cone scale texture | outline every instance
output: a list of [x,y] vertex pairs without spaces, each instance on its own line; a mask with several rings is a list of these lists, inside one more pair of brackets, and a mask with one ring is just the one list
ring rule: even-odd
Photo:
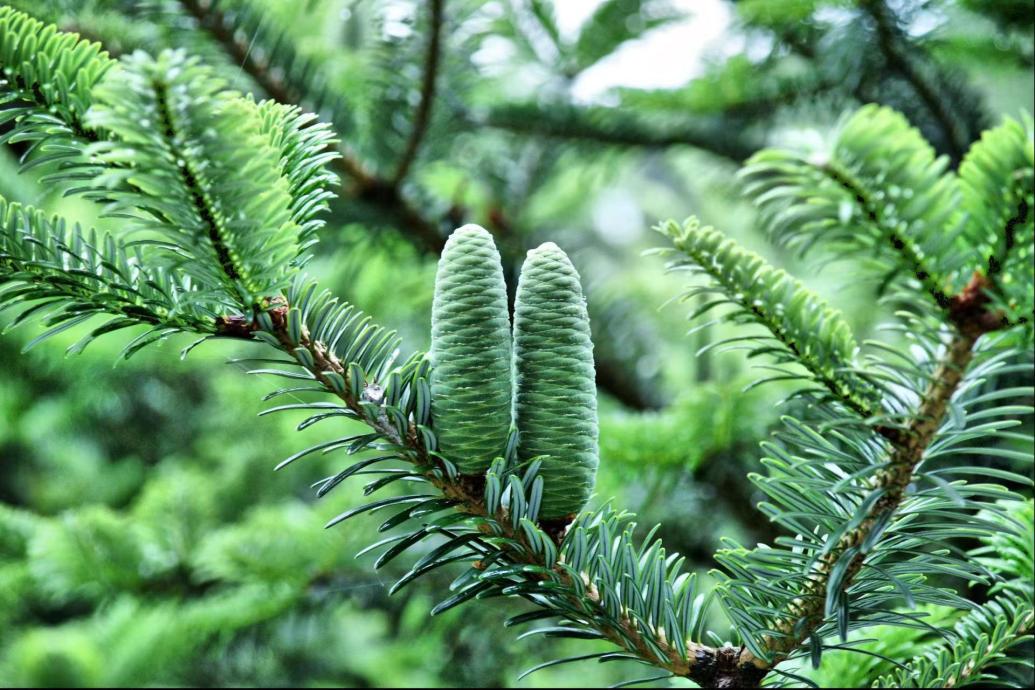
[[584,507],[593,490],[598,462],[598,430],[593,352],[588,316],[578,273],[564,252],[553,243],[547,243],[527,253],[517,288],[514,323],[515,421],[519,431],[518,460],[523,464],[545,455],[541,471],[544,481],[544,491],[539,516],[545,520],[557,520],[576,513]]
[[454,232],[447,241],[438,265],[432,312],[432,417],[440,452],[466,474],[483,474],[494,459],[503,454],[510,428],[512,396],[511,361],[511,338],[506,289],[499,254],[489,233],[477,225],[465,225]]

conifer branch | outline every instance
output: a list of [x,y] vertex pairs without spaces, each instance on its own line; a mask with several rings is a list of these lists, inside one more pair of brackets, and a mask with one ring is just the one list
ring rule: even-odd
[[[890,441],[887,463],[867,481],[871,494],[862,504],[871,506],[861,521],[852,529],[842,534],[834,546],[824,553],[810,566],[803,590],[775,620],[774,631],[763,640],[768,658],[764,659],[746,649],[739,654],[739,665],[759,668],[763,677],[801,648],[826,621],[831,586],[845,592],[864,566],[874,538],[882,532],[905,498],[907,488],[915,479],[914,472],[938,433],[953,397],[959,389],[968,366],[974,358],[978,338],[1002,326],[992,326],[990,319],[977,317],[957,325],[941,359],[905,432]],[[1030,627],[1030,613],[1018,625]]]
[[[185,159],[178,169],[183,183],[189,193],[196,211],[205,229],[208,238],[216,254],[219,264],[226,276],[234,286],[240,281],[242,273],[237,266],[230,250],[222,238],[216,212],[192,169],[192,162]],[[168,101],[167,85],[157,80],[152,80],[151,87],[155,95],[156,110],[161,131],[171,150],[175,150],[175,143],[179,138],[174,121],[173,114]],[[236,297],[244,304],[247,300],[239,292]]]
[[1030,640],[1035,631],[1035,611],[1029,593],[1006,592],[969,614],[956,625],[957,637],[930,650],[875,681],[872,687],[883,688],[954,688],[986,683],[998,686],[1003,679],[989,673],[995,666],[1013,661],[1009,655],[1013,648]]
[[[274,338],[262,340],[275,345],[309,371],[322,386],[341,400],[352,414],[366,422],[415,464],[418,472],[458,511],[474,518],[492,519],[495,530],[484,522],[480,528],[485,537],[496,537],[505,559],[515,565],[548,570],[557,581],[573,589],[566,597],[570,605],[585,616],[584,623],[599,631],[601,636],[649,663],[660,666],[673,675],[689,678],[705,687],[754,687],[765,674],[758,667],[739,658],[734,648],[715,648],[687,640],[681,649],[679,640],[666,641],[648,640],[642,629],[643,623],[625,613],[614,620],[602,601],[602,593],[589,581],[574,583],[570,569],[544,562],[530,543],[528,533],[514,524],[501,506],[494,512],[488,508],[484,478],[443,472],[440,459],[428,450],[417,424],[411,421],[404,434],[384,416],[370,416],[367,405],[381,401],[382,390],[373,383],[362,389],[359,396],[354,394],[353,371],[334,354],[332,346],[312,337],[306,325],[292,324],[291,312],[299,310],[283,300],[276,300],[261,319],[249,320],[238,317],[220,317],[215,324],[218,336],[250,340],[260,331],[267,330]],[[550,538],[559,543],[567,523],[562,523]],[[498,557],[493,566],[508,565]],[[268,326],[259,325],[268,318]]]
[[939,126],[950,148],[950,156],[957,165],[967,151],[971,142],[958,123],[955,117],[938,93],[938,87],[930,82],[907,53],[902,44],[901,32],[891,11],[883,0],[862,0],[861,6],[872,19],[877,33],[879,46],[890,68],[903,76],[909,83]]
[[[951,291],[962,287],[963,274],[969,275],[958,239],[962,231],[959,214],[960,190],[955,177],[944,173],[949,159],[937,156],[933,148],[901,114],[883,107],[868,104],[846,119],[829,149],[810,156],[797,152],[768,149],[757,153],[739,173],[749,194],[763,211],[762,219],[776,241],[805,251],[823,242],[836,252],[871,250],[885,276],[882,292],[903,274],[916,280],[943,315],[951,310]],[[920,303],[908,289],[909,302]]]
[[429,29],[428,44],[424,62],[420,97],[411,132],[394,176],[392,182],[395,187],[402,183],[416,157],[423,138],[427,130],[436,93],[441,48],[441,38],[444,22],[444,8],[445,0],[431,0],[429,4]]
[[134,254],[112,236],[71,226],[59,217],[48,217],[38,210],[7,202],[0,197],[0,311],[23,305],[30,305],[11,320],[11,327],[37,316],[50,328],[31,342],[27,348],[101,313],[114,317],[93,330],[69,348],[69,352],[78,352],[100,335],[139,325],[146,325],[154,329],[148,333],[211,332],[211,306],[198,298],[188,283],[179,282],[167,272],[146,265],[139,254]]
[[941,309],[948,309],[952,300],[939,283],[938,277],[928,265],[922,253],[911,238],[904,235],[894,226],[884,222],[878,207],[861,184],[851,176],[849,172],[834,162],[830,161],[817,165],[817,169],[843,188],[852,197],[862,210],[867,220],[884,235],[885,240],[892,250],[898,254],[910,269],[911,273],[923,286],[926,292]]
[[[215,6],[212,0],[175,0],[183,7],[184,11],[196,21],[199,27],[209,33],[215,42],[219,44],[231,59],[237,64],[259,85],[268,97],[282,104],[299,104],[305,96],[289,81],[284,77],[276,74],[267,64],[249,50],[248,44],[238,39],[232,26],[227,20],[222,11]],[[352,171],[354,176],[362,178],[365,174],[361,165],[350,156],[344,156],[342,165]]]
[[[445,240],[437,223],[426,218],[403,196],[396,180],[383,179],[373,172],[350,150],[343,144],[336,166],[343,179],[352,183],[345,193],[378,208],[388,217],[396,219],[401,230],[416,244],[429,253],[437,254],[443,248]],[[221,11],[210,4],[210,0],[177,0],[188,14],[194,18],[198,23],[254,81],[270,98],[285,105],[303,105],[306,96],[286,79],[279,76],[249,48],[247,43],[238,39],[231,24]],[[438,53],[437,41],[434,49]]]
[[[864,420],[876,415],[880,412],[878,392],[852,371],[852,358],[857,348],[849,326],[840,313],[832,309],[803,285],[783,271],[770,266],[760,257],[743,249],[713,228],[700,226],[696,218],[691,218],[682,226],[670,221],[657,229],[670,238],[677,249],[689,258],[693,266],[721,288],[747,317],[765,327],[796,363],[804,367],[815,381],[828,391],[831,396]],[[717,305],[718,301],[708,301],[694,315],[699,316]],[[758,347],[754,352],[770,352],[770,348]],[[684,265],[674,261],[672,268]],[[796,307],[785,308],[790,303]]]
[[476,125],[482,125],[528,135],[656,149],[678,146],[690,146],[738,163],[748,158],[762,146],[762,142],[744,134],[732,133],[719,118],[694,119],[684,118],[674,121],[653,122],[648,118],[629,115],[618,108],[557,103],[544,108],[536,105],[511,104],[494,108],[484,115],[469,114],[465,116]]
[[824,612],[835,567],[851,553],[850,562],[838,577],[837,586],[842,590],[848,587],[863,566],[867,553],[861,548],[898,508],[913,477],[913,473],[942,423],[951,399],[958,389],[967,368],[974,356],[974,348],[980,333],[956,332],[948,344],[944,357],[933,373],[920,405],[900,441],[893,443],[886,466],[870,479],[872,506],[858,526],[842,535],[834,546],[811,567],[805,589],[777,622],[776,629],[783,636],[773,636],[766,640],[768,649],[773,653],[770,668],[784,659],[807,640],[824,621]]

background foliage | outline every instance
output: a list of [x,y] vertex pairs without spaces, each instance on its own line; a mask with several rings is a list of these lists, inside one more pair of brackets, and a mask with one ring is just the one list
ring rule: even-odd
[[[873,307],[874,280],[833,292],[834,276],[766,244],[734,177],[737,165],[762,146],[826,137],[842,113],[872,100],[900,109],[954,163],[984,128],[1032,106],[1032,8],[1024,3],[817,1],[718,3],[731,21],[692,79],[673,90],[620,85],[586,97],[585,83],[686,19],[681,9],[661,2],[604,0],[573,27],[547,2],[448,2],[437,21],[425,3],[398,1],[176,0],[7,3],[101,42],[115,55],[173,45],[214,64],[240,89],[307,106],[332,123],[349,156],[336,170],[344,182],[310,268],[323,284],[401,332],[409,347],[427,348],[435,257],[449,228],[471,219],[503,238],[504,268],[513,275],[526,249],[549,238],[572,254],[588,292],[602,395],[600,496],[637,512],[705,575],[721,535],[749,544],[772,539],[773,529],[752,505],[762,498],[743,477],[757,468],[757,445],[775,423],[787,383],[740,391],[757,376],[737,353],[692,353],[735,332],[718,324],[686,334],[685,308],[659,308],[684,282],[639,252],[659,242],[647,230],[656,220],[695,213],[781,266],[793,269],[846,313],[862,339],[884,315]],[[273,474],[273,463],[299,449],[290,417],[255,420],[266,386],[239,374],[241,347],[220,342],[204,345],[184,364],[174,354],[189,341],[176,339],[112,367],[124,342],[104,338],[69,363],[63,352],[83,334],[73,329],[19,355],[34,334],[13,329],[0,342],[0,685],[271,684],[390,686],[490,685],[561,686],[620,682],[628,672],[608,664],[561,666],[516,681],[519,672],[545,657],[593,650],[540,636],[518,641],[497,623],[516,607],[500,600],[426,616],[449,578],[435,575],[391,598],[386,589],[402,565],[375,572],[369,559],[353,559],[377,518],[323,531],[323,523],[361,499],[355,491],[316,501],[308,484],[339,469],[331,460],[313,456]],[[49,186],[15,174],[17,142],[0,155],[0,195],[84,219],[95,211],[83,200],[57,198]],[[429,35],[441,35],[435,97],[422,108]],[[909,648],[918,641],[897,631],[880,636],[885,649]],[[816,674],[849,678],[833,654]]]

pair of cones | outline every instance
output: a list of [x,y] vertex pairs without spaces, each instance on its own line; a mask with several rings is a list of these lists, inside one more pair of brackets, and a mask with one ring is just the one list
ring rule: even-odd
[[559,520],[582,510],[592,492],[598,464],[598,431],[593,353],[588,316],[578,273],[564,252],[551,242],[529,251],[518,281],[512,330],[508,308],[506,287],[499,254],[491,235],[478,225],[465,225],[449,236],[437,270],[432,316],[431,358],[432,416],[439,452],[455,464],[462,474],[483,475],[495,458],[502,456],[513,424],[518,433],[516,459],[520,466],[539,458],[544,486],[539,516],[541,520]]

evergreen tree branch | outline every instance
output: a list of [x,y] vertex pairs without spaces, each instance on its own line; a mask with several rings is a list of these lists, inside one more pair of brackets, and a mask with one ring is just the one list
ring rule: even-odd
[[[133,326],[146,325],[152,328],[144,338],[156,333],[213,331],[213,307],[186,282],[179,282],[170,273],[147,266],[139,254],[134,254],[111,236],[70,226],[60,217],[48,217],[36,209],[6,202],[0,197],[0,312],[28,304],[11,322],[9,328],[37,316],[50,328],[32,341],[27,348],[97,315],[106,314],[115,317],[90,332],[69,348],[69,352],[78,352],[100,335]],[[136,350],[127,347],[127,356]]]
[[569,140],[658,149],[685,145],[715,154],[720,157],[739,163],[746,159],[762,146],[762,141],[744,133],[733,133],[720,117],[695,119],[647,118],[628,114],[617,108],[557,103],[546,107],[524,104],[511,104],[494,108],[484,114],[469,114],[465,116],[475,125],[492,127],[522,134]]
[[763,221],[778,243],[799,247],[802,252],[822,242],[835,251],[872,250],[882,270],[886,270],[885,288],[900,274],[916,280],[942,314],[950,312],[952,290],[961,289],[976,266],[969,265],[966,248],[959,240],[968,221],[959,218],[960,190],[956,177],[944,174],[948,160],[938,156],[928,142],[898,112],[868,104],[844,121],[830,149],[809,156],[802,153],[769,149],[756,154],[740,172],[746,190],[761,209]]
[[[937,59],[939,40],[931,35],[915,36],[907,32],[896,14],[901,9],[908,12],[910,6],[871,0],[860,0],[851,4],[857,11],[831,21],[817,12],[817,5],[799,6],[801,10],[777,8],[768,4],[738,3],[738,13],[749,28],[767,31],[783,50],[773,50],[770,56],[776,67],[775,74],[759,77],[758,73],[766,67],[765,61],[753,66],[751,73],[737,81],[736,75],[723,75],[723,86],[749,93],[764,91],[773,80],[780,81],[780,68],[791,68],[802,60],[808,65],[808,73],[820,76],[819,83],[827,83],[834,98],[854,104],[878,103],[901,111],[931,139],[939,152],[948,154],[956,166],[967,148],[985,126],[981,95],[973,90],[961,73]],[[804,88],[791,102],[806,105],[815,94],[810,88]],[[759,116],[771,122],[774,109],[783,103],[776,101],[772,110]],[[757,81],[760,87],[743,89],[744,80],[753,85]],[[726,63],[735,68],[738,57]],[[785,50],[793,56],[789,61],[784,58]],[[707,84],[707,77],[692,86]],[[875,21],[872,13],[878,14],[881,22]],[[714,100],[722,100],[722,90]]]
[[[235,285],[241,280],[242,272],[238,267],[229,247],[225,243],[216,218],[217,214],[209,198],[200,184],[192,167],[193,162],[185,159],[183,165],[178,166],[179,173],[202,223],[208,239],[215,251],[219,264],[227,278]],[[155,95],[156,110],[161,132],[172,150],[175,142],[181,140],[183,135],[177,132],[172,111],[169,104],[168,93],[168,85],[155,79],[150,83]],[[237,297],[242,304],[248,303],[246,297],[238,292]]]
[[985,258],[974,270],[984,269],[993,298],[1008,320],[1015,323],[1031,322],[1035,308],[1031,291],[1026,289],[1035,274],[1031,254],[1031,240],[1035,231],[1035,218],[1032,211],[1035,204],[1035,192],[1033,188],[1035,149],[1032,144],[1032,119],[1024,116],[1019,122],[1009,118],[1001,125],[985,132],[968,153],[959,169],[959,179],[963,194],[962,213],[966,214],[967,238]]
[[[186,13],[224,49],[230,59],[249,75],[262,89],[268,97],[282,104],[300,104],[305,96],[286,76],[279,75],[264,61],[249,50],[249,44],[237,38],[233,25],[212,0],[174,0],[180,4]],[[343,156],[342,165],[353,170],[356,177],[361,177],[365,174],[360,164],[349,156]]]
[[[510,519],[515,506],[513,497],[509,512],[497,503],[493,506],[485,478],[450,473],[437,453],[430,450],[419,422],[410,421],[400,428],[389,416],[375,410],[384,400],[385,391],[378,384],[361,382],[362,371],[339,357],[332,346],[314,336],[303,322],[299,308],[281,299],[267,312],[260,313],[255,320],[225,316],[217,320],[217,334],[225,337],[262,340],[289,355],[325,389],[340,399],[350,416],[363,420],[414,466],[417,472],[458,512],[474,520],[479,533],[499,548],[484,565],[474,565],[488,576],[493,568],[528,573],[521,577],[531,583],[530,593],[550,583],[574,620],[637,657],[676,676],[684,676],[706,687],[724,687],[731,677],[754,686],[763,677],[758,668],[739,659],[734,648],[714,648],[688,640],[667,639],[664,630],[658,630],[631,611],[615,614],[604,602],[605,595],[585,572],[580,573],[544,558],[528,523]],[[547,533],[540,535],[559,545],[567,534],[582,521],[573,524],[543,525]],[[585,520],[587,530],[592,528],[592,521]],[[307,294],[296,288],[295,295]]]
[[[800,533],[792,540],[753,550],[735,549],[720,551],[717,558],[734,573],[727,585],[726,609],[748,629],[756,632],[740,660],[771,672],[776,665],[809,649],[817,664],[824,639],[835,621],[843,640],[852,628],[850,610],[859,618],[853,627],[863,627],[883,618],[880,607],[896,597],[882,594],[891,582],[901,594],[916,589],[915,600],[959,606],[953,595],[924,585],[922,571],[940,572],[938,564],[908,550],[925,539],[939,538],[909,521],[924,509],[935,510],[932,491],[918,491],[931,498],[913,498],[912,484],[920,484],[931,472],[919,472],[920,462],[944,454],[954,431],[946,419],[950,407],[964,402],[955,397],[974,384],[963,377],[979,350],[975,346],[982,335],[1007,327],[998,319],[988,318],[987,312],[970,311],[968,317],[954,324],[937,366],[922,380],[927,382],[917,407],[901,430],[883,440],[881,452],[867,440],[871,460],[855,460],[847,453],[858,452],[860,447],[828,445],[814,432],[799,437],[798,445],[781,449],[767,444],[774,466],[769,478],[755,480],[779,506],[760,506],[777,520]],[[841,472],[833,472],[828,480],[815,470],[820,464],[791,456],[821,449],[842,455]],[[965,535],[968,526],[987,531],[989,523],[980,516],[966,517],[963,513],[950,519],[959,523],[959,533],[942,535],[939,540]],[[979,563],[975,569],[966,561],[951,559],[955,573],[981,581],[987,571]],[[959,484],[955,504],[945,499],[941,505],[975,512],[981,504],[961,498],[971,489]],[[822,486],[836,494],[843,490],[850,507],[842,514],[838,499],[824,507]],[[800,498],[782,498],[780,492],[798,488],[806,493]],[[771,582],[770,577],[778,573],[793,580],[785,587]],[[846,474],[857,469],[858,483],[850,489]],[[904,549],[905,563],[895,564],[894,549]],[[793,511],[817,511],[815,520]],[[981,364],[975,377],[983,376],[988,364]],[[804,565],[802,576],[792,573]],[[911,624],[907,616],[899,624]],[[810,486],[818,487],[809,497]]]
[[431,0],[429,4],[430,21],[427,51],[424,62],[420,97],[411,132],[392,181],[393,186],[401,185],[416,157],[423,138],[427,130],[436,93],[436,86],[439,68],[441,44],[441,36],[443,29],[445,0]]
[[856,552],[838,579],[838,585],[842,590],[848,587],[863,566],[867,554],[859,549],[901,504],[916,468],[939,428],[952,398],[963,379],[963,375],[974,356],[974,346],[981,333],[974,331],[956,333],[948,343],[945,355],[933,374],[922,401],[901,440],[892,444],[886,467],[872,477],[870,485],[875,500],[865,517],[856,528],[844,533],[835,545],[811,567],[806,586],[800,595],[780,617],[776,627],[779,636],[773,636],[766,640],[768,650],[773,654],[769,667],[774,666],[803,644],[825,620],[825,608],[834,567],[851,551]]
[[[818,631],[831,620],[831,602],[840,602],[862,569],[874,560],[875,542],[885,530],[915,479],[914,471],[939,432],[949,404],[963,382],[963,375],[974,356],[974,345],[983,334],[1003,327],[1002,319],[987,312],[988,302],[979,287],[972,287],[950,300],[955,335],[942,362],[933,371],[918,408],[901,429],[877,425],[872,430],[882,436],[890,454],[862,484],[858,504],[863,510],[850,516],[850,529],[834,534],[828,545],[818,540],[814,556],[807,560],[787,557],[787,570],[807,567],[799,587],[788,587],[794,598],[783,602],[783,613],[758,627],[769,630],[762,636],[762,651],[752,646],[741,652],[739,666],[760,668],[764,675],[808,644],[815,652],[824,634]],[[787,348],[790,355],[849,408],[859,413],[850,394],[846,398],[843,375],[831,379],[829,362],[842,358],[838,371],[850,370],[843,359],[854,351],[854,346],[825,332],[809,337],[810,327],[799,322],[803,314],[815,316],[825,310],[816,297],[800,296],[800,286],[791,299],[783,278],[709,228],[700,228],[693,220],[681,229],[672,222],[662,228],[680,251],[722,288],[721,292],[745,314],[765,326]],[[806,470],[801,473],[801,490],[816,485],[817,494],[798,503],[789,501],[782,512],[818,510],[820,477]],[[721,559],[734,572],[752,567],[749,560],[729,557]],[[743,609],[765,611],[765,601],[745,599],[737,601]],[[777,562],[773,550],[761,549],[757,557],[760,562]],[[862,411],[864,418],[878,417],[880,408]],[[847,614],[838,613],[844,636],[848,623]],[[805,352],[796,344],[803,340],[817,349]],[[718,300],[697,310],[695,316],[722,302]],[[819,319],[825,325],[838,321],[828,316]],[[779,497],[777,479],[770,495]],[[764,587],[765,575],[758,575],[760,589]],[[850,472],[855,468],[846,462],[843,472]],[[774,306],[796,305],[775,311]],[[804,533],[809,528],[797,526]]]
[[940,96],[938,87],[930,81],[916,65],[903,47],[904,43],[896,18],[883,0],[861,0],[860,4],[864,11],[872,18],[878,37],[878,44],[889,66],[907,80],[939,126],[950,149],[950,156],[956,164],[960,162],[970,146],[971,142],[946,103]]
[[89,176],[89,165],[80,153],[84,147],[99,140],[99,135],[84,121],[92,100],[92,91],[116,64],[98,44],[80,40],[76,35],[59,32],[53,27],[6,6],[0,9],[0,105],[8,106],[0,112],[0,123],[11,125],[0,137],[0,144],[29,144],[20,157],[23,163],[36,156],[29,165],[45,165],[55,181]]
[[329,143],[324,126],[317,125],[305,130],[285,129],[284,110],[277,114],[232,91],[205,66],[177,51],[165,51],[154,59],[139,51],[122,62],[118,77],[99,85],[87,121],[106,136],[86,152],[101,168],[94,182],[79,190],[103,203],[106,214],[124,217],[128,231],[146,233],[149,258],[194,276],[199,285],[222,292],[229,303],[245,309],[289,283],[286,277],[307,260],[304,244],[313,227],[311,217],[298,205],[311,203],[315,213],[326,197],[312,194],[308,180],[312,170],[291,160],[297,153],[327,162],[321,149]]
[[858,180],[853,179],[849,172],[831,160],[818,165],[817,169],[845,190],[862,210],[868,222],[882,233],[888,246],[899,255],[914,277],[922,284],[925,291],[940,308],[948,309],[952,300],[943,288],[939,279],[913,240],[901,233],[895,225],[884,222],[878,206]]
[[[438,254],[444,246],[445,239],[437,222],[425,218],[403,195],[396,180],[383,179],[369,169],[355,154],[342,143],[341,156],[336,165],[343,179],[352,182],[346,193],[376,207],[398,222],[400,228],[416,244],[429,253]],[[287,80],[279,76],[249,48],[247,43],[238,39],[231,21],[218,9],[205,0],[177,0],[188,14],[196,20],[243,70],[248,74],[267,96],[280,103],[290,105],[303,105],[306,95]],[[435,50],[437,55],[438,46],[436,41]]]
[[[711,227],[701,227],[696,218],[691,218],[683,226],[671,221],[658,227],[689,260],[695,271],[705,274],[739,310],[739,314],[763,326],[786,351],[790,360],[805,368],[813,380],[827,390],[831,396],[865,420],[880,413],[879,392],[853,372],[853,359],[857,347],[848,325],[841,314],[834,310],[787,273],[766,264],[762,258],[743,249]],[[693,315],[701,316],[725,300],[716,300],[709,294],[710,288],[690,289],[687,296],[700,293],[706,301]],[[779,354],[762,342],[751,354]],[[675,268],[687,265],[685,261],[676,261],[669,266]]]
[[[400,230],[421,250],[432,255],[439,255],[446,240],[441,231],[443,222],[425,216],[407,199],[400,186],[402,178],[397,172],[393,179],[384,178],[369,170],[343,143],[339,148],[341,156],[334,164],[340,175],[352,183],[345,193],[377,208],[396,221]],[[234,29],[234,22],[208,0],[176,0],[201,28],[208,32],[234,62],[239,65],[270,98],[282,104],[301,105],[306,102],[306,94],[285,78],[279,76],[265,60],[240,39]],[[441,49],[441,34],[444,22],[444,0],[437,0],[431,5],[433,38],[428,45],[428,60],[435,56],[434,64],[425,64],[421,104],[410,142],[414,149],[403,160],[411,159],[405,168],[400,167],[404,177],[411,164],[429,123]],[[617,363],[602,362],[597,368],[599,386],[630,409],[651,409],[656,405],[634,386],[630,386],[618,375],[620,367]],[[504,266],[518,266],[523,249],[518,242],[504,241]],[[491,224],[494,231],[513,228],[505,218],[497,216]]]
[[988,673],[997,664],[1008,660],[1011,649],[1031,639],[1035,631],[1035,610],[1032,606],[1029,593],[1006,592],[969,614],[954,626],[959,636],[950,643],[944,643],[910,661],[903,667],[881,677],[874,682],[873,687],[886,688],[955,688],[990,682],[998,686],[1001,679]]

